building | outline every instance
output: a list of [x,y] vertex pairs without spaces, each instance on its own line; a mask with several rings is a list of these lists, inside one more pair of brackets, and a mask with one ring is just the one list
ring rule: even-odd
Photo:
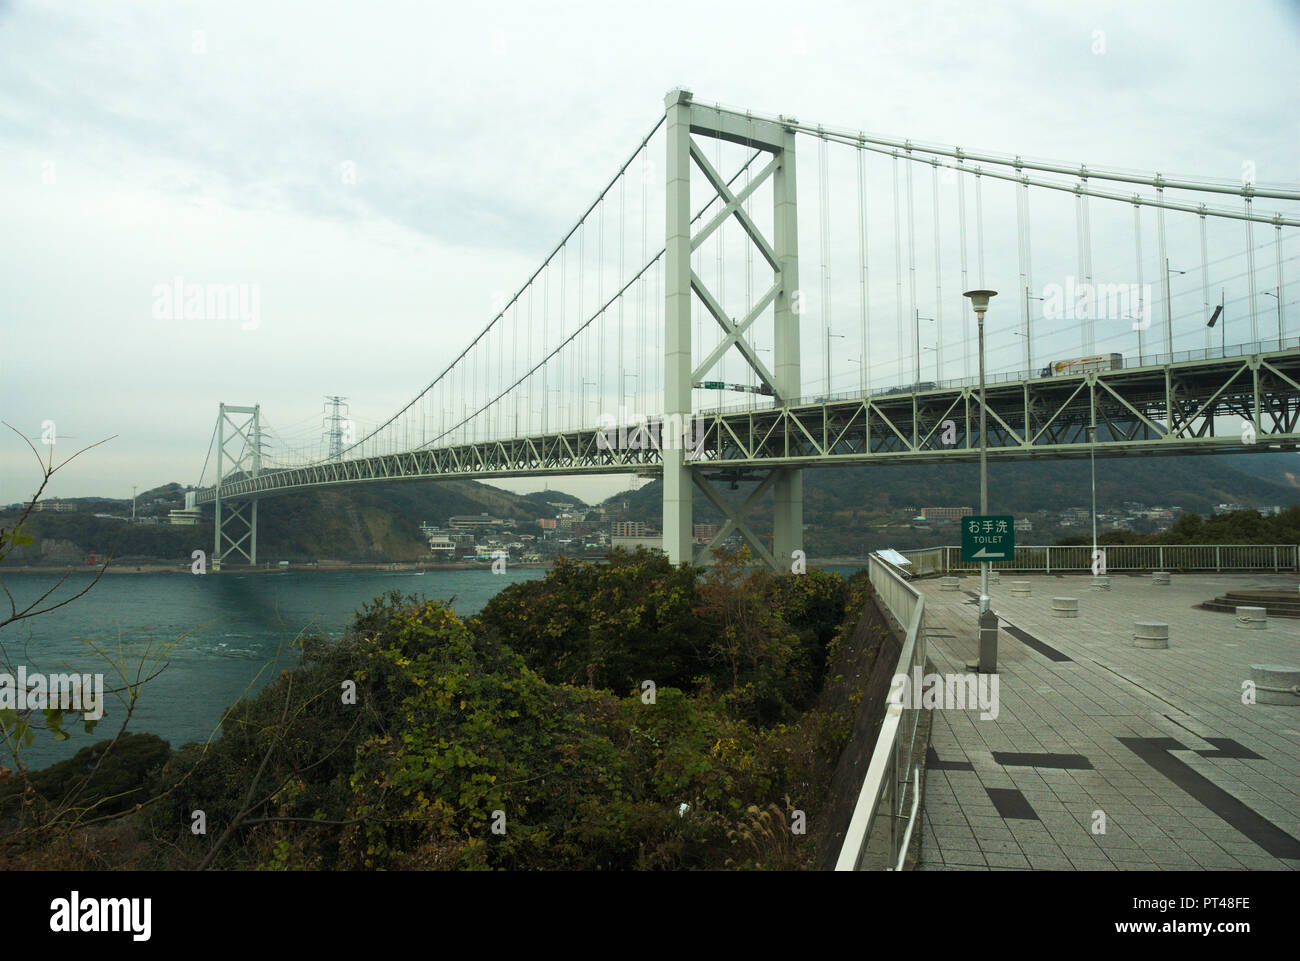
[[612,524],[611,533],[614,538],[644,538],[649,532],[648,524],[641,521],[617,521]]
[[169,511],[168,520],[168,524],[176,526],[194,526],[200,523],[200,509],[196,507],[194,508],[180,509],[173,509]]
[[611,540],[611,547],[615,549],[622,549],[632,552],[639,548],[644,548],[651,551],[663,552],[662,534],[657,533],[652,535],[632,536],[614,535]]
[[954,521],[973,514],[973,508],[969,507],[922,507],[920,511],[920,517],[927,520],[949,520]]
[[433,557],[450,559],[454,558],[457,547],[455,542],[446,531],[427,530],[426,534],[429,551]]
[[471,531],[485,529],[500,529],[504,523],[502,519],[490,516],[485,513],[478,515],[455,515],[449,518],[448,524],[452,530]]
[[693,526],[693,535],[696,543],[707,544],[715,535],[717,531],[716,525],[708,524],[697,524]]
[[1014,521],[1014,531],[1018,533],[1021,532],[1031,532],[1033,529],[1032,521],[1027,518],[1016,518]]
[[33,512],[51,511],[56,512],[71,512],[76,509],[74,504],[57,499],[38,501],[32,507]]
[[539,528],[544,531],[555,531],[557,528],[557,518],[539,518],[537,521]]

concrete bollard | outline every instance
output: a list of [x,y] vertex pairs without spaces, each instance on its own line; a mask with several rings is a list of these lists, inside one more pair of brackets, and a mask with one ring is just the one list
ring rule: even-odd
[[1169,586],[1171,582],[1171,577],[1168,572],[1158,571],[1152,573],[1152,581],[1154,585],[1161,586]]
[[1300,667],[1263,664],[1252,664],[1250,668],[1252,681],[1256,689],[1256,703],[1275,705],[1300,706]]
[[1137,621],[1135,625],[1135,629],[1133,641],[1135,647],[1146,649],[1167,649],[1169,645],[1169,627],[1168,623]]
[[940,579],[939,589],[945,591],[957,591],[959,588],[959,579],[954,576],[946,576]]
[[1031,592],[1031,582],[1021,580],[1010,582],[1010,593],[1014,595],[1023,596],[1028,596]]
[[1267,624],[1267,612],[1265,607],[1239,606],[1235,608],[1236,618],[1236,628],[1243,629],[1264,630]]
[[1076,618],[1079,616],[1078,599],[1071,597],[1054,597],[1052,601],[1052,615],[1056,617],[1071,618]]
[[1091,586],[1093,590],[1104,591],[1110,591],[1109,576],[1093,576],[1091,582]]

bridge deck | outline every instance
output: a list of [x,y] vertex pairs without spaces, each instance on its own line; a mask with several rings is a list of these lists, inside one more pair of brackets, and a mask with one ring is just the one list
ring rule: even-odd
[[[979,710],[935,710],[925,779],[920,870],[1034,869],[1093,870],[1300,869],[1300,708],[1241,704],[1241,685],[1252,663],[1300,665],[1300,629],[1293,620],[1270,618],[1266,631],[1237,630],[1233,616],[1192,607],[1228,589],[1277,588],[1296,594],[1295,575],[1174,575],[1169,587],[1155,587],[1148,576],[1110,576],[1111,592],[1092,592],[1088,576],[1028,576],[1033,594],[1019,598],[1008,594],[1010,576],[990,587],[1003,625],[999,635],[1000,711],[996,720],[979,720]],[[975,605],[979,577],[967,575],[958,592],[939,591],[937,579],[917,582],[925,596],[929,657],[938,673],[960,672],[976,656]],[[1167,650],[1136,649],[1131,640],[1135,620],[1168,622],[1171,640]],[[1052,596],[1078,597],[1080,617],[1061,620],[1051,615]],[[1107,816],[1105,835],[1090,832],[1097,809]]]

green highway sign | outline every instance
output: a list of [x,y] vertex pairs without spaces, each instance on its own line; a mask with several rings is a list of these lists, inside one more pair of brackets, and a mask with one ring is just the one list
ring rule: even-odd
[[1014,518],[1010,515],[972,515],[961,518],[961,558],[963,562],[1005,561],[1014,559]]
[[703,389],[723,390],[726,386],[724,382],[716,381],[706,381],[701,385]]

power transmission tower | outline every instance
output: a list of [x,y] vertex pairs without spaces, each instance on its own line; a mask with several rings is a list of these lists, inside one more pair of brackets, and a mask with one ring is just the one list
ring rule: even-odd
[[[348,416],[349,412],[345,397],[334,395],[327,395],[324,422],[324,435],[327,445],[329,459],[336,460],[341,458],[346,433],[350,433],[344,426],[351,423]],[[349,435],[346,442],[351,443],[352,439]]]

